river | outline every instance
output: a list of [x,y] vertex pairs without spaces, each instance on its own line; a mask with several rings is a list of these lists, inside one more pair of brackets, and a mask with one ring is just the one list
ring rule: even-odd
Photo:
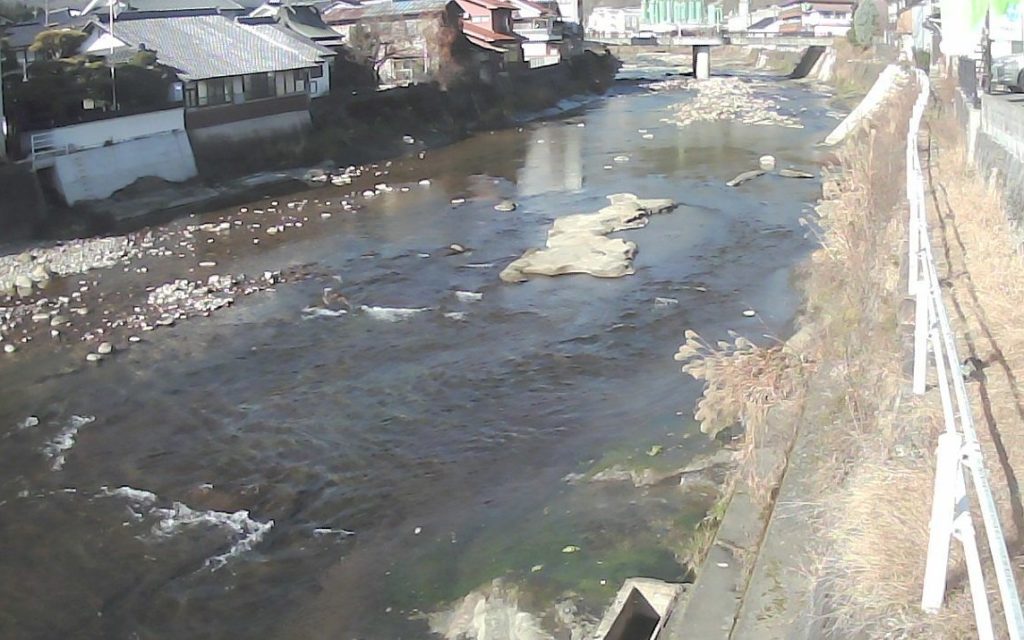
[[[0,637],[84,639],[323,638],[382,640],[430,637],[428,618],[498,577],[519,589],[521,608],[555,629],[553,602],[572,603],[579,618],[598,618],[624,578],[638,574],[677,581],[686,575],[675,554],[714,499],[714,490],[567,480],[610,466],[676,468],[722,445],[702,435],[691,416],[700,386],[682,375],[672,357],[687,328],[715,340],[734,330],[755,339],[787,336],[800,300],[792,287],[793,270],[813,245],[799,221],[820,195],[820,181],[766,176],[731,190],[723,183],[771,152],[780,165],[815,170],[815,145],[833,124],[823,98],[805,86],[771,81],[758,90],[779,96],[805,126],[799,129],[717,122],[678,127],[662,120],[686,91],[651,92],[625,81],[578,113],[513,129],[481,133],[456,144],[394,161],[385,180],[396,189],[369,199],[358,213],[335,215],[263,250],[243,241],[216,244],[203,255],[247,272],[309,262],[330,276],[281,285],[212,315],[160,330],[102,365],[47,372],[39,367],[0,365],[0,602]],[[635,275],[613,280],[571,276],[504,285],[497,272],[528,248],[541,246],[552,219],[569,213],[596,211],[617,191],[680,202],[675,212],[654,216],[646,228],[620,234],[639,244]],[[357,309],[346,315],[309,317],[325,285],[342,291]],[[328,202],[343,191],[331,186],[275,200]],[[357,310],[362,306],[422,310],[406,314]],[[501,197],[519,203],[511,214],[492,209]],[[238,207],[201,216],[213,222],[238,214]],[[471,248],[461,255],[444,255],[451,242]]]

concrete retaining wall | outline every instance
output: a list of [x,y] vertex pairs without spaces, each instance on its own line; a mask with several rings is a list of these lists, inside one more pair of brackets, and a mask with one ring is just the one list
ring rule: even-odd
[[179,108],[64,126],[46,130],[27,132],[21,135],[22,149],[31,149],[31,135],[43,133],[50,134],[54,146],[68,148],[73,151],[77,149],[85,149],[142,137],[177,131],[185,131],[184,110]]
[[983,96],[981,109],[976,109],[962,92],[957,92],[954,102],[955,113],[965,134],[967,157],[984,179],[993,183],[1003,200],[1005,212],[1011,224],[1017,231],[1017,242],[1024,245],[1024,154],[1024,125],[1021,121],[1024,105],[1011,103],[988,96]]
[[1016,101],[1010,101],[1001,96],[982,95],[981,124],[981,131],[986,134],[1012,154],[1019,160],[1024,160],[1024,105]]
[[198,175],[196,164],[186,133],[182,130],[130,140],[55,157],[54,180],[55,186],[70,206],[81,201],[103,199],[143,177],[152,176],[173,182],[185,181]]
[[6,243],[29,238],[40,225],[46,221],[48,212],[38,181],[28,165],[24,164],[0,164],[0,204],[0,248]]
[[225,142],[232,142],[292,135],[301,135],[309,131],[312,126],[311,116],[308,110],[303,110],[265,116],[190,130],[189,137],[197,153],[202,153],[204,147],[211,145],[215,146]]

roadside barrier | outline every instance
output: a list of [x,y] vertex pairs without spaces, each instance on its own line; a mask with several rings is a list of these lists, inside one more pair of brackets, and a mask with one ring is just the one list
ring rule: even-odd
[[946,431],[939,437],[927,559],[921,605],[926,612],[938,612],[944,600],[951,542],[955,538],[963,547],[979,640],[994,639],[990,608],[973,524],[967,484],[967,476],[976,496],[997,581],[999,595],[1010,640],[1024,640],[1024,619],[996,503],[991,491],[968,397],[955,339],[943,299],[928,230],[924,183],[918,146],[921,120],[930,95],[929,76],[920,70],[915,70],[920,92],[913,108],[908,130],[906,157],[909,210],[909,244],[908,279],[909,293],[916,298],[914,349],[913,392],[920,395],[926,392],[929,352],[933,360]]

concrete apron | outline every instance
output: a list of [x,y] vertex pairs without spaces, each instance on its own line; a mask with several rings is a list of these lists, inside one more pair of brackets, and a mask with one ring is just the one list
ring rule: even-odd
[[[786,640],[809,637],[808,633],[813,585],[802,570],[808,551],[808,519],[801,517],[791,517],[790,506],[802,504],[805,484],[815,479],[799,465],[788,466],[790,460],[800,461],[798,441],[799,426],[803,419],[804,402],[788,401],[769,411],[765,441],[754,452],[756,473],[777,497],[767,508],[763,508],[744,482],[738,482],[712,546],[685,601],[677,604],[658,640]],[[813,326],[805,326],[786,343],[798,353],[805,351],[813,336]]]

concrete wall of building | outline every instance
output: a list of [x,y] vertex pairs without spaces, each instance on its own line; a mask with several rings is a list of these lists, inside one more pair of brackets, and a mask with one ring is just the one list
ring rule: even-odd
[[183,129],[124,141],[56,157],[54,167],[54,185],[69,205],[82,201],[103,199],[143,177],[151,176],[174,182],[182,182],[198,175],[195,159],[188,138]]
[[981,122],[981,131],[1005,148],[1019,160],[1024,160],[1024,120],[1021,116],[1021,104],[1006,100],[1003,96],[996,96],[982,95]]
[[92,148],[138,138],[185,130],[183,107],[77,124],[47,130],[22,133],[22,149],[31,149],[31,134],[46,133],[51,134],[53,145],[59,148],[67,147],[69,151]]

